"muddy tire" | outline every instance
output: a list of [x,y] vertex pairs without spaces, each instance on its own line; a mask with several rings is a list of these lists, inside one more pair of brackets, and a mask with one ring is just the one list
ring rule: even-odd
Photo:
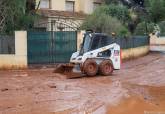
[[86,74],[89,76],[95,76],[96,75],[98,71],[98,67],[97,63],[93,60],[91,59],[87,59],[89,60],[86,60],[83,66],[84,72]]
[[105,60],[101,62],[99,66],[99,74],[106,76],[108,76],[112,74],[114,69],[111,61],[107,60]]

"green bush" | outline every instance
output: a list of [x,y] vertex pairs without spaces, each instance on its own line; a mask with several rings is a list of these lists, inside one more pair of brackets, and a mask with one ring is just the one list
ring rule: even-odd
[[129,36],[130,34],[127,28],[116,18],[110,16],[105,13],[104,14],[102,9],[97,9],[92,15],[88,16],[86,20],[84,22],[81,27],[81,29],[91,29],[97,32],[101,32],[106,33],[110,35],[111,35],[112,32],[116,33],[117,36]]
[[107,14],[118,19],[118,21],[119,19],[121,23],[125,24],[129,22],[131,18],[130,16],[130,12],[129,12],[128,8],[122,5],[116,5],[112,4],[110,5],[109,5],[106,11]]
[[126,24],[131,19],[130,14],[130,13],[127,7],[120,5],[111,4],[109,5],[104,5],[98,8],[97,8],[95,12],[98,12],[103,13],[112,17],[114,17],[118,19],[122,24]]
[[165,35],[165,21],[163,21],[158,24],[160,28],[160,32],[162,33],[159,34],[164,35]]
[[[8,34],[13,34],[15,30],[27,30],[31,28],[33,26],[34,22],[38,17],[36,13],[31,11],[31,10],[27,8],[26,4],[28,0],[1,0],[3,4],[0,4],[0,7],[4,8],[3,10],[6,12],[5,21],[4,27],[2,31],[0,31],[0,32]],[[0,15],[1,17],[1,13]]]
[[165,1],[163,0],[146,0],[147,2],[146,8],[149,15],[151,21],[155,23],[157,23],[165,19],[165,12],[164,14],[165,10]]
[[148,23],[142,22],[138,24],[135,30],[135,33],[133,34],[138,35],[145,35],[153,32],[154,30],[154,23]]

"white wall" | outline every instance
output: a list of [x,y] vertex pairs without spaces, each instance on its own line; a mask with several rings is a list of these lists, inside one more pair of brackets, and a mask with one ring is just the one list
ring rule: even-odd
[[158,37],[155,35],[150,34],[150,50],[153,51],[165,51],[165,37]]
[[123,60],[127,60],[130,59],[135,58],[146,55],[148,52],[149,54],[149,48],[150,50],[149,46],[141,46],[139,47],[127,49],[122,49],[122,58]]
[[155,35],[150,35],[150,45],[165,45],[165,37],[158,37]]
[[54,10],[65,11],[65,0],[53,0],[51,1],[52,5],[51,3],[52,7],[51,5],[52,10]]

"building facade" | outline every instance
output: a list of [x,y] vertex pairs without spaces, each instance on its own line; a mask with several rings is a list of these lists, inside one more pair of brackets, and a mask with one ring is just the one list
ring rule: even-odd
[[[60,30],[70,31],[70,28],[74,30],[75,29],[79,28],[86,16],[90,14],[98,7],[103,3],[103,0],[36,0],[36,9],[38,10],[38,14],[42,16],[42,19],[36,23],[36,27],[42,28],[47,30],[48,31],[53,30],[55,31]],[[64,29],[65,28],[67,29]]]
[[86,14],[90,14],[94,11],[96,7],[100,6],[103,2],[103,0],[37,0],[36,3],[39,9],[47,9],[51,10],[64,11],[77,12],[81,12]]

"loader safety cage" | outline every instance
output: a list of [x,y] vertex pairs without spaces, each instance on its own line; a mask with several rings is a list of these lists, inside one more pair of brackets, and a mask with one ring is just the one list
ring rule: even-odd
[[80,55],[84,55],[82,54],[85,53],[89,51],[91,51],[95,49],[97,49],[104,46],[114,43],[116,43],[120,45],[121,49],[125,49],[134,48],[142,46],[149,45],[149,37],[145,36],[134,36],[130,38],[115,38],[108,36],[104,34],[100,34],[99,32],[99,34],[95,33],[94,34],[90,33],[84,36],[84,39],[81,47],[80,54]]
[[87,53],[86,52],[94,50],[108,45],[114,43],[114,42],[111,37],[108,36],[104,34],[99,34],[101,33],[97,34],[99,33],[92,34],[88,33],[90,34],[86,34],[84,37],[82,45],[80,51],[80,55],[83,55],[83,53]]

